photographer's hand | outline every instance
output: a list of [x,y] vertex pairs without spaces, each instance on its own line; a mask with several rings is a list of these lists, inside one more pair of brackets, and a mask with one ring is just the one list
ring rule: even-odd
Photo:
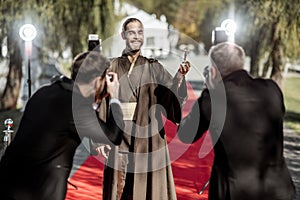
[[106,80],[107,92],[110,96],[110,98],[118,98],[119,88],[119,83],[117,74],[113,72],[110,72],[107,74],[111,76],[106,76]]

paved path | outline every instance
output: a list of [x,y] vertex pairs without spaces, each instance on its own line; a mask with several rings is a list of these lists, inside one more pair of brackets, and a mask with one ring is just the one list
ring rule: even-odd
[[288,129],[284,129],[284,155],[293,180],[296,188],[297,193],[297,197],[296,200],[300,200],[300,135]]
[[[293,180],[296,188],[297,193],[297,197],[296,200],[300,200],[300,135],[296,133],[289,129],[284,129],[284,155]],[[88,157],[88,152],[86,146],[87,145],[80,145],[76,152],[74,159],[74,163],[73,168],[71,174],[72,175]]]

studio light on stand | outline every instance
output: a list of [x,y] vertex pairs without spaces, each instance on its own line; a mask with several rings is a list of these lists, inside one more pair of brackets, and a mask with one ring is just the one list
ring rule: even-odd
[[37,34],[36,27],[31,24],[26,24],[20,27],[19,32],[20,37],[25,43],[25,56],[27,57],[28,65],[27,71],[28,77],[27,81],[28,87],[28,99],[30,98],[31,94],[31,72],[30,59],[32,52],[32,42],[35,38]]

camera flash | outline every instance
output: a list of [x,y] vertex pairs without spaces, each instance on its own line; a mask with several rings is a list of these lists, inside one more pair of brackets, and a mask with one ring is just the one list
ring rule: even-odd
[[88,40],[99,40],[98,34],[89,34],[88,36]]

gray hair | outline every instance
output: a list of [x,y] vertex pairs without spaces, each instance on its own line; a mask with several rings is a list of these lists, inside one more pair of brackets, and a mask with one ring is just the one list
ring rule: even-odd
[[245,57],[245,53],[242,47],[241,47],[234,43],[230,42],[224,42],[216,45],[212,47],[209,51],[209,58],[213,66],[217,67],[222,77],[226,76],[234,71],[238,70],[243,69],[244,65]]

